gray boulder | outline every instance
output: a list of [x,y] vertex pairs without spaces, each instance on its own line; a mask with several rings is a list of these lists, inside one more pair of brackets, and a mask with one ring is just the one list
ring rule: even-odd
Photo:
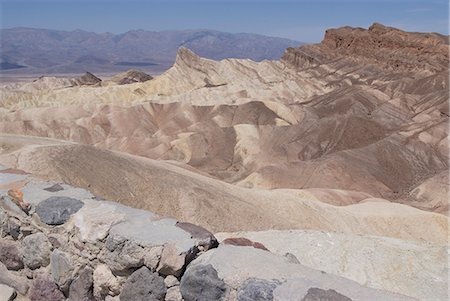
[[166,292],[166,288],[164,283],[164,279],[157,274],[152,272],[146,267],[142,267],[133,273],[126,281],[120,294],[120,300],[123,301],[161,301],[165,299]]
[[238,291],[237,298],[238,301],[252,301],[256,300],[261,301],[272,301],[274,297],[273,296],[273,291],[276,287],[278,285],[274,282],[261,279],[250,278],[245,281],[242,285]]
[[1,262],[6,266],[8,270],[12,270],[16,271],[21,269],[24,267],[23,262],[21,258],[21,255],[20,248],[18,247],[16,242],[3,240],[1,241],[0,242],[0,262]]
[[31,288],[30,289],[29,296],[31,301],[61,301],[65,300],[64,294],[59,290],[57,285],[51,280],[45,276],[39,274],[34,280]]
[[39,232],[38,233],[32,234],[24,238],[22,242],[22,249],[26,251],[22,255],[22,259],[25,265],[31,269],[35,269],[41,267],[41,266],[45,267],[50,263],[51,245],[46,236],[43,233]]
[[145,248],[133,241],[127,240],[121,236],[113,235],[109,235],[106,241],[105,246],[100,256],[102,260],[106,263],[113,272],[118,275],[129,275],[135,269],[144,266]]
[[217,272],[210,263],[207,265],[196,265],[188,268],[182,278],[180,284],[180,289],[182,297],[187,301],[198,301],[221,300],[225,300],[228,293],[227,285],[219,278]]
[[77,212],[84,204],[80,201],[76,199],[67,197],[61,197],[55,196],[47,199],[38,204],[36,208],[36,212],[37,214],[43,222],[49,225],[60,225],[65,223],[69,219],[71,215]]
[[71,283],[69,291],[69,301],[91,301],[95,300],[93,294],[93,270],[89,267],[85,267],[80,273],[76,279]]

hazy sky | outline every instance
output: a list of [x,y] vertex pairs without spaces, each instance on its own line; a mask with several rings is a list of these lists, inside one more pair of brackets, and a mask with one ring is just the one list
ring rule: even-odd
[[156,31],[178,29],[212,29],[229,32],[246,32],[285,37],[307,42],[321,41],[325,28],[347,25],[354,26],[367,27],[374,22],[378,22],[411,31],[431,31],[448,34],[448,0],[297,0],[261,0],[244,0],[240,1],[226,0],[184,0],[127,0],[0,0],[1,8],[1,28],[8,28],[20,26],[67,30],[81,29],[88,31],[122,33],[132,29],[143,29]]

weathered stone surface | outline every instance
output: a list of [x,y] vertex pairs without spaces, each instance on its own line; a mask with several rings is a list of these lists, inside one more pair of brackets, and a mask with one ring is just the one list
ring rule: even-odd
[[172,244],[163,245],[165,246],[162,252],[161,257],[157,271],[162,275],[173,275],[177,277],[180,276],[184,266],[186,258],[186,254],[180,253],[176,246]]
[[47,191],[50,192],[57,192],[65,189],[59,184],[55,184],[46,188],[43,189]]
[[228,238],[223,241],[223,244],[225,244],[237,246],[250,246],[259,249],[269,251],[264,245],[258,242],[254,242],[246,238],[240,237],[236,237],[238,238]]
[[30,289],[29,296],[31,301],[64,301],[65,297],[63,293],[59,290],[57,285],[50,279],[43,275],[38,275],[34,280],[31,288]]
[[119,294],[120,290],[120,284],[107,265],[103,264],[99,264],[95,269],[93,274],[94,288],[94,297],[97,299],[103,300],[106,295],[110,294],[114,296]]
[[86,267],[82,269],[77,278],[71,283],[69,291],[69,301],[91,301],[95,300],[93,293],[93,271],[91,267]]
[[31,269],[35,269],[42,266],[46,266],[50,263],[51,245],[46,236],[41,232],[37,232],[39,233],[32,234],[24,238],[22,242],[22,248],[25,252],[22,252],[22,259],[25,265]]
[[24,267],[23,262],[21,258],[21,252],[16,242],[4,240],[0,240],[0,262],[1,262],[6,266],[8,270],[12,270],[16,271],[21,269]]
[[143,267],[133,273],[127,280],[123,287],[122,291],[120,294],[120,301],[139,301],[143,300],[154,301],[160,301],[164,300],[166,292],[166,288],[164,284],[164,279],[156,273],[152,273],[147,267]]
[[187,301],[198,301],[221,300],[225,300],[228,290],[226,285],[218,276],[217,272],[212,265],[208,264],[209,265],[197,265],[188,267],[180,282],[180,290],[183,298]]
[[29,286],[26,278],[18,276],[18,275],[13,273],[13,272],[7,270],[6,266],[4,264],[0,263],[0,283],[4,284],[15,289],[18,292],[23,295],[25,295],[28,290]]
[[294,255],[302,265],[346,278],[370,287],[406,295],[422,300],[426,300],[432,295],[440,299],[446,299],[448,295],[447,285],[448,271],[441,263],[447,261],[447,246],[422,242],[423,243],[401,240],[387,237],[369,236],[310,230],[271,230],[267,231],[233,233],[224,235],[223,233],[216,234],[219,240],[229,237],[239,236],[263,243],[273,253],[286,256],[286,252]]
[[177,221],[176,226],[186,231],[191,234],[191,237],[197,241],[197,245],[202,247],[205,251],[218,246],[218,242],[216,238],[211,232],[200,226],[191,223],[185,222],[178,222]]
[[113,235],[109,235],[106,241],[105,246],[100,256],[110,268],[114,273],[127,275],[136,268],[138,268],[144,265],[145,249],[134,241],[129,241],[122,237]]
[[250,278],[245,281],[238,291],[237,298],[238,301],[251,301],[255,300],[262,301],[273,301],[273,290],[276,288],[277,284],[273,282],[261,279]]
[[119,210],[127,215],[126,220],[120,223],[113,225],[110,230],[110,235],[117,235],[128,238],[129,240],[134,241],[144,246],[160,246],[165,244],[168,242],[173,242],[181,252],[187,252],[195,246],[195,241],[189,233],[175,226],[176,220],[166,218],[162,219],[157,219],[153,213],[147,211],[134,209],[123,206],[117,206],[117,210]]
[[118,211],[117,205],[110,202],[90,200],[84,200],[85,205],[77,213],[73,215],[75,225],[79,231],[81,239],[84,242],[96,243],[95,242],[106,238],[112,226],[125,220],[125,214],[119,210]]
[[69,219],[71,215],[77,212],[83,206],[83,202],[73,198],[65,197],[51,197],[38,204],[36,208],[36,212],[37,214],[43,222],[49,225],[60,225],[64,223]]
[[36,206],[43,201],[51,197],[67,197],[82,200],[86,199],[90,199],[94,196],[90,192],[84,189],[75,187],[65,184],[58,184],[64,189],[57,191],[52,192],[45,190],[57,183],[53,182],[46,182],[38,180],[33,179],[21,189],[24,194],[24,199],[32,204]]
[[176,286],[168,288],[165,298],[165,301],[182,301],[183,299],[180,290],[179,286]]
[[164,279],[164,282],[167,288],[174,287],[172,286],[177,286],[179,285],[179,281],[175,276],[169,275]]
[[300,300],[305,301],[315,301],[319,300],[328,301],[351,301],[353,300],[339,293],[332,289],[326,290],[325,290],[318,288],[312,288],[308,289],[307,294]]
[[67,292],[72,278],[73,265],[71,260],[68,254],[57,249],[55,249],[52,253],[50,257],[51,273],[52,277],[56,284],[60,287],[62,291]]
[[157,246],[146,250],[144,256],[144,265],[148,267],[151,271],[156,271],[160,261],[163,249],[163,246]]
[[17,295],[17,292],[12,288],[6,285],[2,284],[0,284],[0,300],[5,301],[10,301],[14,300]]
[[346,296],[352,299],[359,300],[413,300],[411,298],[385,291],[377,290],[365,287],[353,281],[306,267],[301,264],[294,264],[288,261],[286,257],[262,250],[254,248],[225,245],[221,244],[218,248],[210,250],[198,257],[190,263],[180,283],[181,291],[184,298],[184,289],[183,284],[190,271],[197,266],[203,267],[209,265],[216,271],[218,276],[227,286],[239,288],[250,278],[256,278],[272,282],[277,281],[281,282],[273,291],[273,296],[274,300],[297,300],[302,296],[306,295],[308,289],[314,287],[325,289],[333,289]]

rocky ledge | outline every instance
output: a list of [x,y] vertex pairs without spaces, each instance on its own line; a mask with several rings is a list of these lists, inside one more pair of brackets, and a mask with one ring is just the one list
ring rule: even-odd
[[362,286],[350,280],[302,266],[292,253],[285,256],[273,254],[262,244],[238,237],[224,240],[220,245],[214,235],[202,227],[158,216],[150,212],[128,207],[96,197],[88,191],[61,183],[47,182],[35,178],[23,171],[0,166],[0,300],[62,301],[105,300],[188,300],[346,300],[414,300],[407,297]]

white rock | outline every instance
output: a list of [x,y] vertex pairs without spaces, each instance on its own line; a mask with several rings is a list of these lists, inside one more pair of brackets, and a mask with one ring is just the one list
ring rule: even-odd
[[180,290],[179,286],[174,286],[169,288],[168,289],[166,293],[165,300],[166,301],[182,301],[183,299]]
[[168,275],[164,280],[164,282],[167,288],[171,288],[172,287],[177,286],[179,285],[179,281],[178,280],[175,276],[171,275]]
[[103,299],[108,295],[117,296],[120,292],[120,285],[117,279],[112,273],[108,266],[101,264],[96,267],[93,274],[94,286],[94,297],[98,299]]
[[125,216],[124,214],[117,212],[117,206],[112,205],[107,202],[90,200],[82,200],[85,204],[73,217],[74,223],[79,231],[81,240],[84,242],[94,243],[99,240],[103,240],[107,236],[112,225],[116,224],[124,220]]
[[2,284],[0,284],[0,300],[5,301],[9,301],[14,300],[17,294],[15,290],[12,288],[6,285]]

